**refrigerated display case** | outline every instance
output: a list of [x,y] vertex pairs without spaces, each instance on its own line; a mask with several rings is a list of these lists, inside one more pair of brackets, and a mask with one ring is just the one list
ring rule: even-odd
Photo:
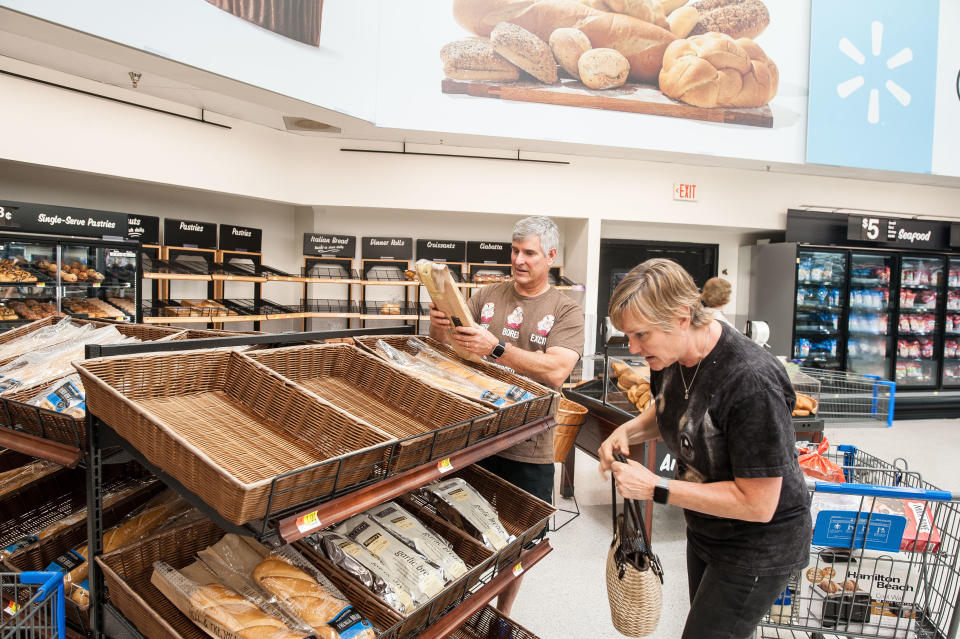
[[72,237],[0,233],[0,330],[57,314],[87,318],[138,321],[139,263],[136,242],[91,240]]
[[944,258],[939,256],[903,255],[900,260],[899,289],[899,302],[897,324],[896,364],[894,381],[901,387],[936,387],[939,382],[940,364],[942,349],[940,338],[942,329],[940,324]]
[[893,355],[893,333],[891,329],[892,303],[890,294],[894,257],[889,254],[852,252],[850,257],[849,312],[847,323],[846,371],[863,375],[875,375],[883,379],[891,379]]
[[847,256],[845,252],[825,250],[798,250],[796,264],[796,297],[792,357],[808,367],[843,370],[843,325],[846,294]]
[[942,386],[955,388],[960,387],[960,258],[949,258],[948,263],[948,272],[946,292],[946,302],[943,356]]

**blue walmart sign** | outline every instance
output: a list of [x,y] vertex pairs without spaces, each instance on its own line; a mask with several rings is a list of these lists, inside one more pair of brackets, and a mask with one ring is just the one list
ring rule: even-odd
[[932,160],[938,43],[939,0],[842,0],[812,0],[811,42],[807,145],[807,162],[921,173],[930,173]]

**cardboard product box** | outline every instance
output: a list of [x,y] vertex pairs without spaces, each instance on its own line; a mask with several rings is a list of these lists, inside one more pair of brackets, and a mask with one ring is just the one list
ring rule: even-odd
[[873,636],[896,638],[912,636],[920,608],[918,598],[919,569],[913,560],[914,554],[905,552],[853,551],[826,549],[811,555],[811,562],[801,574],[799,591],[794,600],[801,623],[838,631]]

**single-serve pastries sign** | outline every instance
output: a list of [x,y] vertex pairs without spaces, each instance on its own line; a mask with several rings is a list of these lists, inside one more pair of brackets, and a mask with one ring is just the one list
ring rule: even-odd
[[[585,106],[772,127],[772,117],[766,106],[777,92],[779,70],[754,40],[770,24],[769,12],[761,0],[700,0],[688,5],[685,0],[453,0],[453,11],[456,21],[475,36],[451,42],[441,49],[445,92],[577,106]],[[719,114],[729,109],[740,113]]]

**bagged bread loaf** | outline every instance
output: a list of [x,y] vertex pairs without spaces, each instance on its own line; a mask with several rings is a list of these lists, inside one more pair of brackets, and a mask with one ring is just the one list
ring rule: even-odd
[[467,566],[453,550],[450,544],[429,529],[413,515],[395,502],[388,502],[368,511],[369,515],[384,528],[398,539],[418,552],[443,570],[444,578],[451,583],[467,572]]
[[352,517],[334,528],[335,532],[345,536],[364,547],[381,561],[392,579],[402,584],[405,590],[410,593],[416,605],[421,605],[440,592],[444,585],[443,572],[418,552],[394,537],[366,513]]
[[418,338],[410,338],[407,344],[417,350],[417,357],[444,372],[467,381],[498,395],[510,402],[518,402],[533,399],[535,395],[519,387],[488,376],[446,357]]
[[433,482],[423,487],[420,491],[428,501],[434,505],[442,516],[484,543],[495,551],[501,550],[515,539],[504,527],[492,505],[475,489],[461,478],[452,478],[447,480]]
[[[190,509],[190,505],[170,490],[166,490],[146,504],[138,513],[130,517],[120,524],[104,532],[102,539],[103,552],[107,553],[127,545],[151,533],[171,518],[181,515]],[[88,567],[88,545],[83,545],[59,557],[45,569],[49,571],[65,572],[64,581],[72,600],[84,606],[88,603],[87,581]]]
[[34,397],[26,402],[31,405],[65,414],[81,420],[85,415],[85,396],[82,382],[78,374],[73,374],[46,388]]
[[0,496],[11,493],[27,485],[60,469],[61,467],[53,462],[42,460],[37,460],[26,465],[19,467],[0,473]]
[[395,579],[385,564],[376,556],[364,547],[350,539],[331,530],[327,530],[307,537],[304,541],[323,554],[333,563],[356,578],[400,614],[411,614],[415,607],[412,596],[401,582]]
[[85,333],[93,330],[93,326],[88,324],[80,325],[68,319],[64,319],[52,325],[46,326],[0,345],[0,361],[38,350],[56,343],[76,338]]
[[429,362],[414,357],[391,346],[382,340],[377,340],[376,349],[390,362],[406,371],[410,374],[441,388],[451,391],[469,398],[483,401],[498,407],[508,404],[507,400],[501,396],[468,380],[436,367]]

